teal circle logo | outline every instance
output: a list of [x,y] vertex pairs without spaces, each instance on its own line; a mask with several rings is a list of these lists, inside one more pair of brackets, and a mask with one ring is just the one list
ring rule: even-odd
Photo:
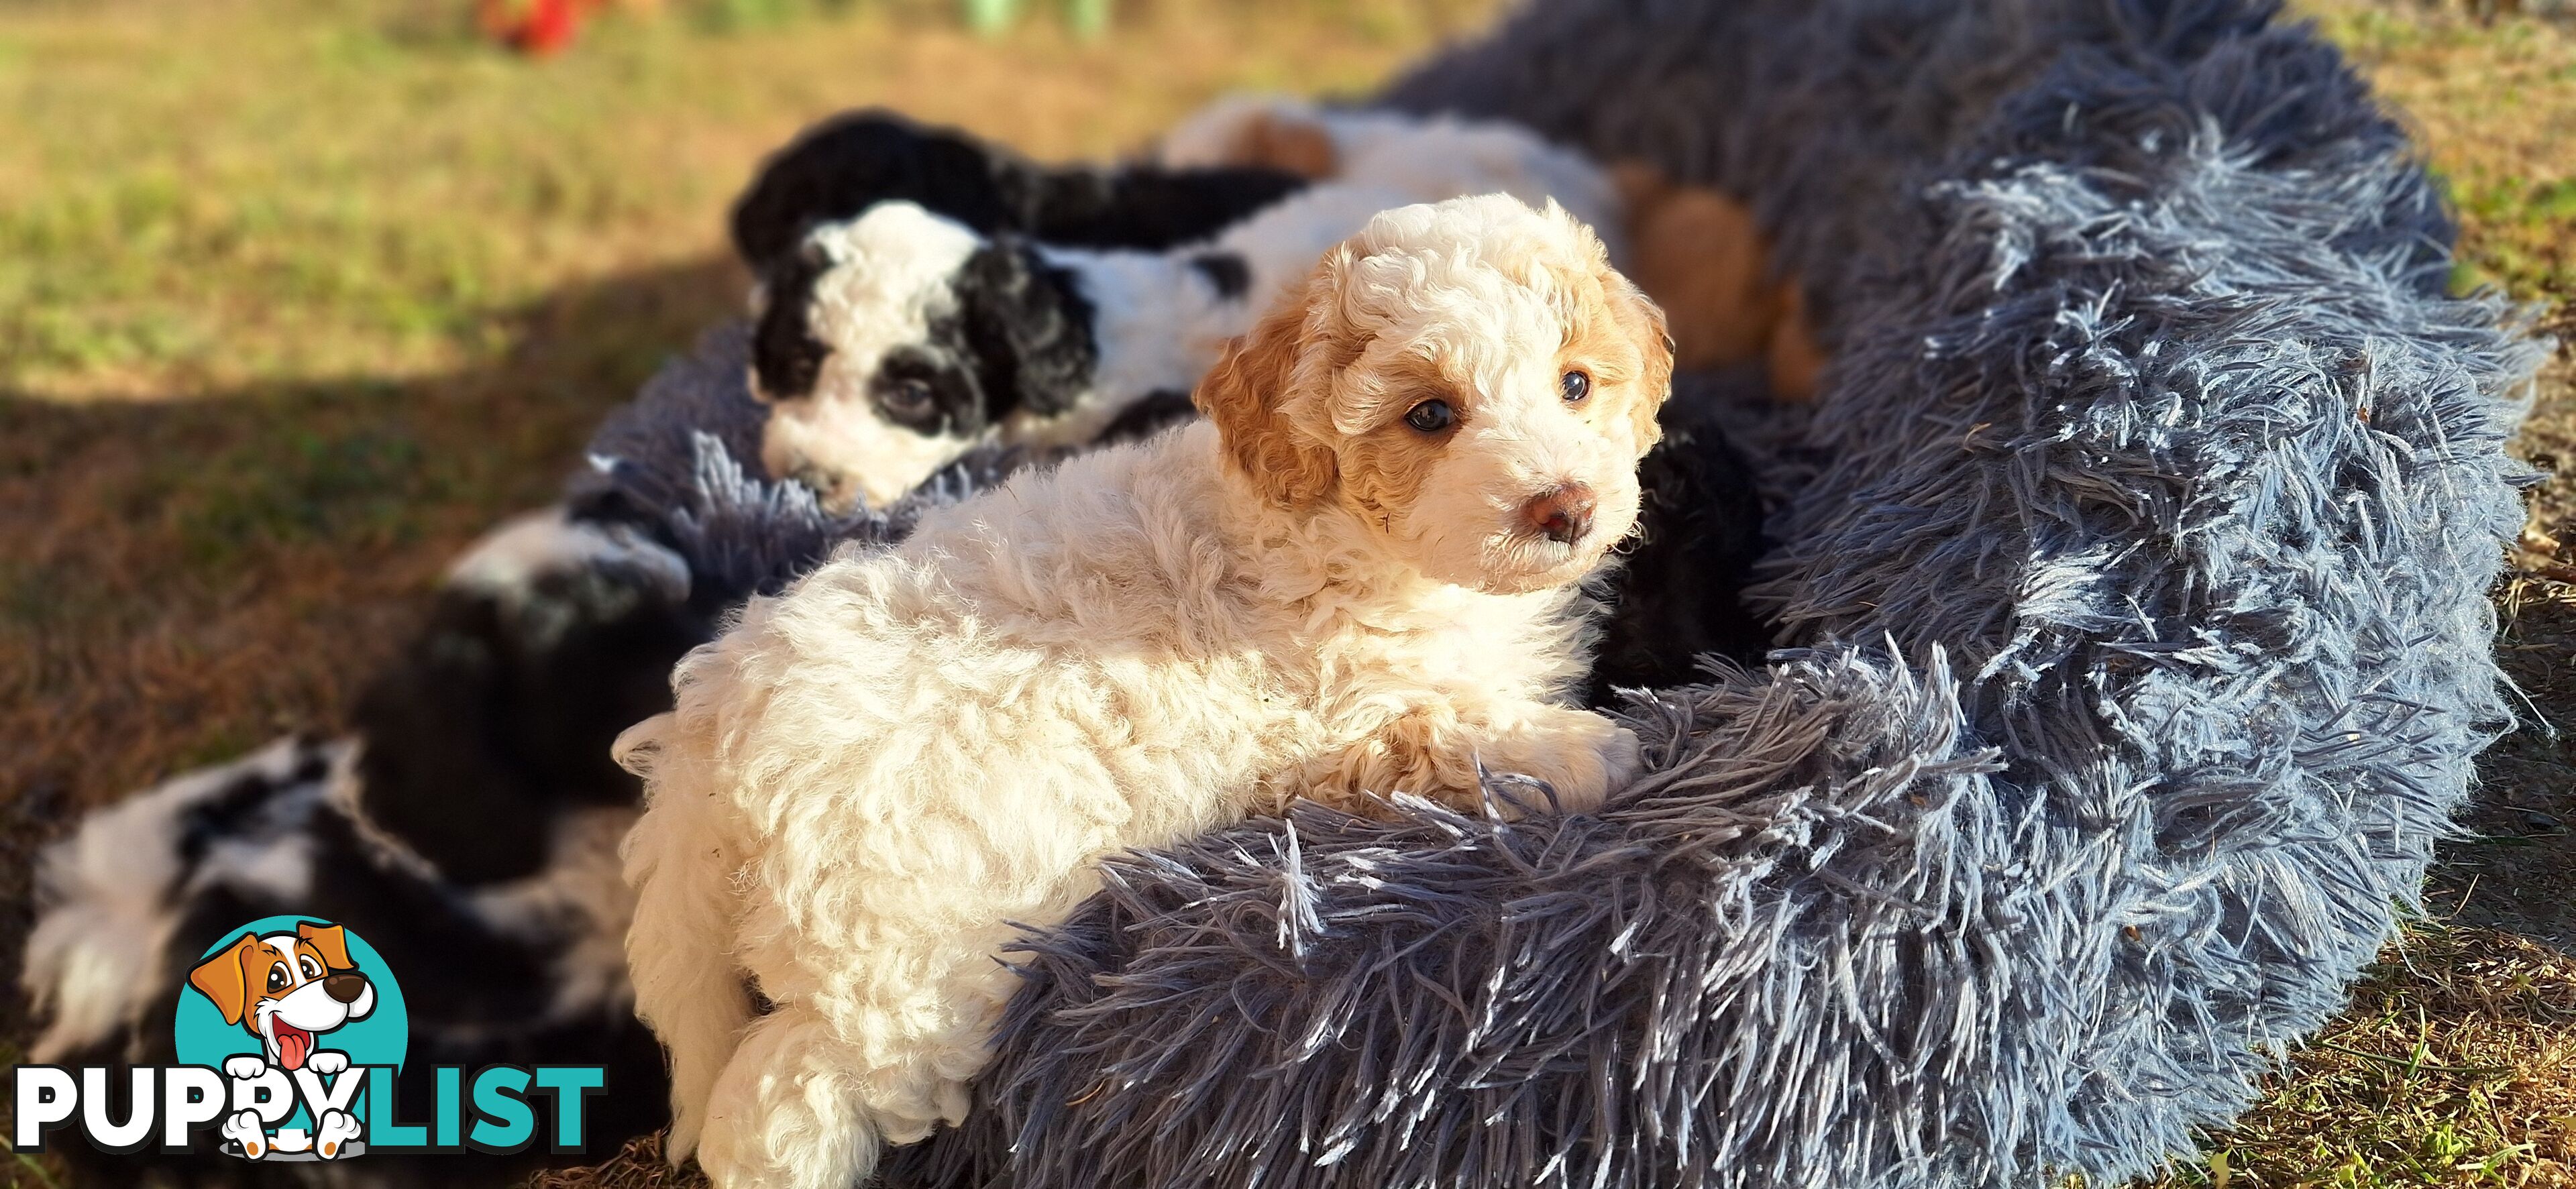
[[[406,1006],[400,987],[379,953],[359,935],[328,921],[298,916],[272,916],[230,930],[207,949],[188,973],[173,1023],[176,1055],[181,1065],[209,1067],[245,1085],[265,1079],[269,1088],[237,1101],[223,1122],[227,1151],[254,1159],[325,1159],[364,1152],[368,1097],[362,1069],[402,1066],[409,1040]],[[297,1083],[331,1084],[359,1078],[317,1121]]]

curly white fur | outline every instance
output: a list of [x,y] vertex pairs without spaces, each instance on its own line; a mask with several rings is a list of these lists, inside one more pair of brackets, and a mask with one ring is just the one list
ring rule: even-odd
[[[867,1175],[882,1144],[909,1142],[964,1114],[990,1029],[1017,982],[999,962],[1023,925],[1056,922],[1095,887],[1103,854],[1169,843],[1301,794],[1473,796],[1476,765],[1534,775],[1579,809],[1634,773],[1635,737],[1560,700],[1583,667],[1586,604],[1574,586],[1635,523],[1637,475],[1670,374],[1659,319],[1572,218],[1491,196],[1380,214],[1229,355],[1196,395],[1210,421],[1078,459],[929,515],[899,548],[845,551],[681,664],[676,709],[627,732],[620,759],[647,779],[647,810],[626,843],[627,875],[640,894],[627,946],[639,1010],[672,1052],[675,1159],[693,1152],[719,1185],[837,1189]],[[1598,495],[1590,529],[1561,541],[1531,529],[1533,500],[1578,485]],[[1406,414],[1430,399],[1451,403],[1454,424],[1426,434]],[[1589,377],[1589,396],[1569,402],[1566,374]],[[752,988],[775,1007],[755,1016]]]

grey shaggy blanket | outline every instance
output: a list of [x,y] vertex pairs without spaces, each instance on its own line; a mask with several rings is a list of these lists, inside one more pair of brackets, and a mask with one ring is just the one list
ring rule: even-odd
[[2503,443],[2535,354],[2496,302],[2445,296],[2452,227],[2404,138],[2334,52],[2259,0],[1544,0],[1490,37],[1429,62],[1381,101],[1515,117],[1609,158],[1638,154],[1751,197],[1820,310],[1834,360],[1813,416],[1779,412],[1741,427],[1782,506],[1762,596],[1788,647],[1767,666],[1633,701],[1656,770],[1595,815],[1507,823],[1416,806],[1392,825],[1311,810],[1124,861],[1076,920],[1030,940],[1026,975],[970,1123],[896,1156],[895,1182],[960,1186],[2033,1186],[2073,1170],[2116,1184],[2240,1111],[2271,1053],[2322,1023],[2408,903],[2485,746],[2504,722],[2484,594],[2519,515]]

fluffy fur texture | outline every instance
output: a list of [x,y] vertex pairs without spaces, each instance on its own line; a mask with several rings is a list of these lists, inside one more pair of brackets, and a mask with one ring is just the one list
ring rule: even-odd
[[[634,718],[668,707],[670,665],[748,594],[774,591],[842,543],[897,540],[919,511],[989,486],[1020,459],[978,452],[887,512],[833,516],[803,486],[757,479],[763,409],[744,389],[747,336],[738,326],[711,334],[600,428],[561,508],[514,523],[468,553],[418,636],[366,691],[351,739],[327,743],[285,741],[244,760],[183,777],[98,813],[44,858],[38,932],[25,961],[30,1002],[50,1022],[35,1051],[70,1064],[167,1061],[176,981],[223,930],[260,916],[307,912],[347,923],[392,955],[410,990],[415,1041],[448,1065],[587,1061],[608,1065],[615,1092],[592,1122],[600,1151],[664,1122],[661,1049],[628,1012],[623,937],[632,896],[616,873],[615,842],[632,822],[635,781],[619,770],[600,775],[629,696],[653,698]],[[1609,681],[1659,687],[1693,678],[1693,652],[1652,644],[1714,637],[1737,641],[1739,661],[1758,659],[1763,632],[1736,600],[1762,510],[1709,418],[1760,396],[1756,375],[1720,392],[1700,377],[1693,401],[1666,404],[1666,434],[1642,467],[1649,488],[1591,686],[1604,699]],[[491,1184],[512,1179],[521,1161],[376,1156],[333,1173],[333,1185]],[[156,1176],[178,1183],[230,1184],[233,1162],[138,1156],[100,1159],[95,1180]],[[458,951],[487,956],[470,972],[439,958]]]
[[1012,231],[1064,246],[1157,250],[1206,237],[1302,187],[1304,179],[1287,171],[1250,167],[1174,169],[1151,164],[1046,166],[959,130],[923,124],[885,109],[860,109],[817,123],[764,163],[732,212],[731,231],[736,250],[757,275],[790,256],[811,227],[856,216],[880,201],[911,201],[986,235]]
[[[47,1023],[31,1054],[67,1064],[167,1063],[179,980],[223,931],[260,916],[309,913],[346,923],[390,955],[407,988],[414,1043],[444,1065],[604,1063],[616,1092],[593,1107],[594,1154],[665,1123],[663,1052],[631,1014],[622,943],[633,896],[617,873],[616,844],[632,823],[637,784],[607,758],[617,732],[669,704],[669,668],[751,593],[773,593],[843,543],[882,544],[906,535],[920,512],[989,487],[1029,457],[977,451],[886,511],[833,515],[802,485],[758,478],[764,408],[745,389],[748,334],[738,325],[713,332],[600,427],[561,507],[508,524],[461,557],[418,634],[363,692],[349,739],[281,741],[238,761],[187,774],[100,811],[40,857],[38,915],[22,968],[29,1005]],[[1699,508],[1741,545],[1761,516],[1740,470],[1673,457],[1723,448],[1668,403],[1670,429],[1644,467],[1657,483],[1636,541],[1640,573],[1667,549],[1700,547],[1658,525],[1671,509]],[[263,1176],[344,1185],[486,1185],[511,1181],[536,1157],[408,1159],[380,1153],[327,1175],[311,1164]],[[1684,575],[1670,588],[1622,601],[1607,640],[1678,638],[1701,629],[1696,620],[1644,620],[1629,611],[1742,616],[1731,585],[1715,588]],[[233,1184],[240,1165],[200,1155],[101,1157],[76,1144],[64,1153],[96,1183]],[[1129,440],[1190,411],[1184,395],[1177,410],[1148,401],[1103,440]],[[1658,685],[1689,677],[1690,657],[1665,653]],[[424,1066],[401,1087],[406,1101],[426,1101],[432,1089]],[[470,969],[445,960],[456,952],[481,956]]]
[[1507,193],[1532,203],[1554,199],[1619,242],[1619,207],[1607,178],[1581,158],[1507,125],[1351,116],[1351,147],[1336,180],[1283,199],[1210,238],[1162,252],[1090,250],[980,234],[972,221],[908,202],[884,201],[852,219],[813,226],[793,254],[767,269],[755,305],[754,390],[775,406],[763,455],[773,473],[799,475],[840,506],[886,502],[977,442],[1050,447],[1087,442],[1139,400],[1187,391],[1221,348],[1330,247],[1382,209],[1470,194]]
[[1732,423],[1782,505],[1758,594],[1797,650],[1633,705],[1650,772],[1593,816],[1498,822],[1424,808],[1393,824],[1306,809],[1114,864],[1099,897],[1036,939],[968,1125],[904,1154],[895,1184],[1055,1186],[2031,1186],[2073,1169],[2115,1185],[2241,1110],[2274,1051],[2320,1025],[2391,930],[2507,708],[2498,693],[2485,591],[2520,516],[2502,444],[2536,355],[2493,302],[2446,295],[2451,229],[2412,149],[2332,49],[2258,0],[1766,0],[1728,5],[1553,0],[1397,85],[1391,104],[1521,118],[1606,160],[1634,155],[1749,198],[1834,350],[1813,407],[1764,410]]
[[634,728],[619,747],[647,783],[647,809],[626,847],[639,899],[628,948],[640,1012],[673,1051],[674,1158],[694,1152],[720,1185],[832,1188],[870,1174],[881,1142],[907,1143],[961,1120],[995,1020],[1017,983],[996,960],[1022,923],[1058,920],[1096,886],[1099,859],[1127,847],[1170,845],[1299,795],[1356,805],[1367,792],[1477,799],[1485,767],[1514,773],[1570,807],[1586,806],[1635,770],[1634,739],[1605,719],[1557,701],[1582,672],[1579,581],[1635,523],[1637,474],[1672,374],[1661,320],[1577,221],[1499,195],[1396,209],[1375,217],[1219,363],[1195,396],[1212,421],[1064,464],[928,516],[900,548],[837,558],[776,599],[754,599],[737,628],[680,665],[677,710]]

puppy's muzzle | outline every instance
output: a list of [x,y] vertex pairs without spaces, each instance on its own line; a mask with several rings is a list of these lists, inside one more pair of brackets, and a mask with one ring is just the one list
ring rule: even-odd
[[366,982],[363,976],[351,973],[330,975],[323,980],[324,991],[330,998],[343,1004],[354,1003],[365,993]]
[[1557,486],[1530,499],[1521,508],[1521,523],[1526,530],[1559,544],[1572,546],[1584,539],[1591,531],[1597,502],[1593,490],[1579,481]]

